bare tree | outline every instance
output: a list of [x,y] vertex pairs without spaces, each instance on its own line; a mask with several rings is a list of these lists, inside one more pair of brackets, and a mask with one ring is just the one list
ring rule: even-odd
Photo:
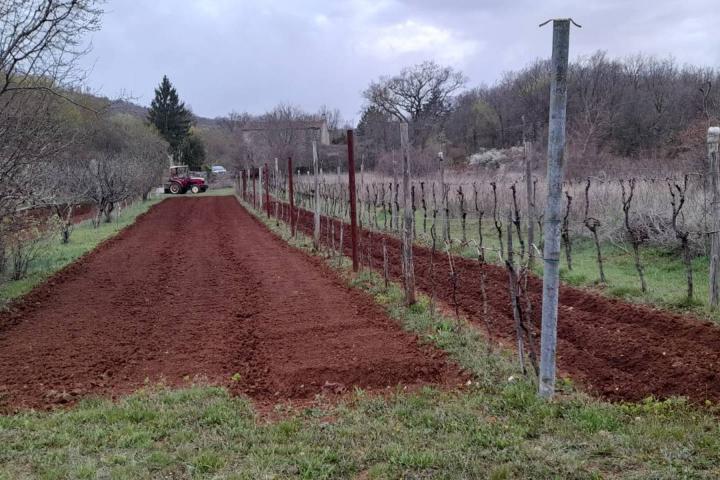
[[77,59],[88,51],[88,47],[83,44],[84,35],[99,28],[101,12],[98,0],[7,0],[0,4],[0,96],[6,101],[0,102],[0,109],[4,108],[9,100],[6,94],[31,90],[39,90],[52,93],[72,101],[59,87],[67,87],[79,79],[80,72],[77,68]]
[[420,64],[405,68],[397,75],[390,77],[382,77],[373,83],[362,93],[368,104],[383,112],[411,125],[413,143],[417,146],[425,146],[429,138],[442,124],[452,108],[452,98],[466,83],[466,78],[462,72],[457,71],[450,67],[443,67],[430,60]]
[[67,127],[63,107],[68,104],[84,105],[70,89],[81,77],[76,60],[88,50],[83,44],[84,35],[98,28],[101,11],[96,0],[7,0],[0,3],[0,221],[0,255],[4,255],[8,225],[19,224],[16,219],[20,211],[52,202],[53,191],[44,184],[40,169],[43,163],[55,158],[74,142],[74,137]]
[[85,163],[85,180],[90,187],[88,196],[97,207],[96,226],[104,214],[106,223],[111,220],[111,215],[117,204],[134,197],[138,197],[145,193],[148,184],[159,181],[160,176],[167,164],[167,144],[158,137],[154,132],[138,121],[128,116],[120,116],[99,122],[89,145],[88,159]]

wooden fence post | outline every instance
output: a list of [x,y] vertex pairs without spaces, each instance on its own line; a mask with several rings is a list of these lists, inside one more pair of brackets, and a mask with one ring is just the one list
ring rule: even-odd
[[413,254],[413,236],[414,212],[411,205],[410,190],[410,169],[408,127],[408,123],[400,123],[400,137],[403,160],[403,212],[404,216],[403,245],[403,268],[404,278],[405,300],[405,305],[411,305],[416,302],[415,293],[415,284]]
[[267,162],[265,165],[265,195],[266,203],[267,217],[270,218],[271,216],[270,192],[269,173],[269,167]]
[[549,124],[548,139],[547,184],[547,200],[544,218],[544,256],[540,374],[538,392],[541,397],[548,399],[554,395],[556,374],[556,353],[559,286],[559,268],[561,237],[562,188],[564,177],[565,129],[566,120],[567,89],[570,19],[554,19],[553,23],[552,56]]
[[527,232],[528,254],[528,270],[533,271],[535,254],[534,245],[535,206],[533,199],[533,184],[532,173],[533,151],[533,145],[531,141],[524,140],[525,165],[527,213]]
[[357,241],[358,233],[357,229],[356,206],[355,170],[354,155],[354,145],[353,130],[348,128],[347,133],[348,157],[349,192],[350,210],[351,238],[353,271],[357,272],[359,267],[358,260]]
[[257,204],[256,185],[256,179],[251,169],[252,184],[253,188],[253,208],[257,209]]
[[314,223],[313,238],[315,250],[319,250],[320,245],[320,202],[319,179],[319,164],[317,150],[317,144],[315,140],[312,143],[313,166],[314,174]]
[[276,225],[279,225],[278,209],[279,205],[280,198],[279,183],[278,178],[279,180],[279,172],[278,159],[279,158],[275,157],[274,162],[274,176],[273,189],[275,197],[274,208],[274,213],[276,220]]
[[718,153],[720,140],[720,127],[709,127],[707,135],[708,161],[708,169],[710,177],[711,193],[711,204],[712,224],[709,281],[709,303],[713,308],[717,307],[720,300],[720,192],[720,154]]
[[291,236],[295,237],[295,226],[293,214],[294,214],[294,197],[293,180],[293,176],[292,157],[288,157],[288,191],[290,214],[290,222]]
[[445,165],[443,152],[438,152],[438,159],[440,166],[440,178],[441,200],[441,211],[442,233],[442,237],[444,241],[450,241],[449,211],[448,202],[449,201],[445,181]]
[[242,197],[244,201],[247,201],[247,172],[246,170],[242,170],[241,174],[242,178]]
[[360,211],[358,220],[359,228],[362,231],[363,223],[363,204],[367,203],[367,199],[363,202],[364,178],[364,153],[361,157],[360,174],[360,179],[359,198],[358,200],[360,204]]

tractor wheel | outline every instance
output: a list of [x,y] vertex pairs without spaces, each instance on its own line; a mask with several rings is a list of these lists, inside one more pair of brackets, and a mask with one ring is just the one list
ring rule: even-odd
[[177,194],[181,193],[181,188],[179,184],[175,183],[174,183],[170,185],[169,189],[171,194]]
[[196,185],[193,185],[190,190],[194,194],[196,194],[200,192],[200,188]]

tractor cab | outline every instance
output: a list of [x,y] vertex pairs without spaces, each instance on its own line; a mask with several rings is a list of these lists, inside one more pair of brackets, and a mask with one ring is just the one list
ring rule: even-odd
[[184,178],[189,177],[189,167],[187,166],[171,166],[170,169],[170,178]]
[[183,194],[189,191],[192,193],[199,193],[204,192],[209,188],[203,177],[194,177],[190,176],[189,167],[182,165],[178,166],[171,166],[169,170],[169,178],[164,187],[165,193],[178,194]]

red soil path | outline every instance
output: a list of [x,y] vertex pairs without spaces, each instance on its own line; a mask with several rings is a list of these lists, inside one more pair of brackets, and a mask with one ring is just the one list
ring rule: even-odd
[[[337,393],[354,386],[373,390],[398,385],[415,386],[429,383],[458,384],[463,378],[438,350],[418,344],[417,338],[401,330],[368,295],[350,288],[323,263],[288,246],[250,216],[232,196],[167,200],[154,207],[133,225],[39,287],[0,316],[0,412],[72,402],[89,394],[119,395],[142,386],[146,378],[153,382],[163,377],[169,385],[180,385],[196,375],[262,401],[311,398],[321,392]],[[240,381],[230,380],[237,372]]]
[[[637,401],[652,395],[656,397],[685,396],[696,402],[707,400],[720,401],[720,328],[712,323],[606,297],[581,289],[562,285],[560,295],[558,346],[557,351],[559,368],[593,392],[607,399]],[[515,328],[508,290],[508,277],[505,269],[494,265],[480,266],[477,261],[457,257],[455,265],[459,278],[457,300],[462,313],[486,331],[486,323],[482,316],[480,277],[481,268],[485,271],[491,333],[494,339],[501,339],[513,345]],[[362,231],[360,249],[364,263],[371,256],[375,268],[382,268],[382,237],[386,239],[390,261],[391,277],[401,279],[401,244],[398,239],[378,233]],[[435,291],[438,298],[452,306],[453,302],[447,254],[440,252],[435,255]],[[428,248],[414,247],[417,288],[427,292],[431,291],[430,259],[431,253]],[[529,288],[532,301],[535,331],[539,333],[542,282],[533,276]],[[312,213],[302,210],[300,216],[300,229],[310,235],[313,228]],[[322,241],[329,240],[326,217],[322,217]],[[350,255],[349,241],[345,240],[345,254]],[[344,235],[349,240],[349,229],[346,224]]]

